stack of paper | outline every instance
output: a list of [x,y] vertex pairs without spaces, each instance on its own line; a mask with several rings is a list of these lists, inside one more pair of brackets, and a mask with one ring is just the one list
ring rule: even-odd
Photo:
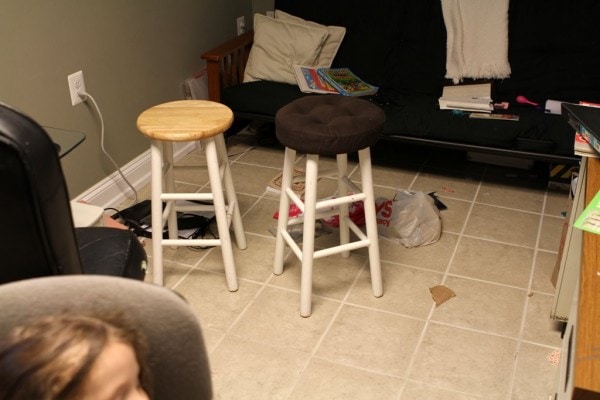
[[600,157],[600,153],[594,149],[590,143],[584,138],[580,132],[575,132],[574,147],[574,154],[581,156],[597,158]]
[[476,112],[486,112],[490,113],[493,109],[491,94],[491,83],[485,83],[483,84],[475,84],[457,85],[445,86],[442,95],[439,99],[439,103],[440,109],[452,109]]

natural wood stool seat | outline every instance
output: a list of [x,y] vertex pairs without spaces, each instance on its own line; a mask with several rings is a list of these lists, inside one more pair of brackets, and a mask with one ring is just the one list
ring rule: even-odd
[[[233,113],[228,107],[216,102],[201,100],[183,100],[161,104],[150,108],[141,113],[137,121],[137,126],[141,133],[151,139],[151,174],[152,186],[151,190],[152,216],[152,267],[154,283],[163,285],[163,246],[221,246],[227,284],[229,291],[236,291],[238,287],[229,228],[232,222],[237,245],[241,249],[246,249],[246,241],[239,208],[229,165],[223,133],[233,123]],[[173,164],[173,142],[192,141],[199,140],[205,152],[211,190],[211,193],[176,193],[174,189],[174,169],[178,167]],[[204,211],[214,209],[219,235],[219,239],[178,239],[176,211]],[[201,204],[181,206],[176,204],[176,200],[185,200],[214,203],[210,205]],[[168,239],[163,239],[163,227],[167,220]]]

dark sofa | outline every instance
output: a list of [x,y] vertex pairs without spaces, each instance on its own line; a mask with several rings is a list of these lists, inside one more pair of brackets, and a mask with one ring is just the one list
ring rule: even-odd
[[[380,87],[377,95],[369,98],[385,110],[386,120],[382,140],[436,146],[531,159],[537,161],[574,164],[579,158],[573,155],[573,130],[562,116],[546,113],[532,106],[515,103],[518,94],[542,104],[548,99],[572,102],[585,101],[600,102],[600,5],[597,0],[511,0],[509,8],[509,60],[512,72],[510,78],[492,81],[492,96],[495,102],[508,101],[511,107],[502,113],[519,114],[520,121],[476,120],[439,108],[438,102],[443,86],[452,82],[444,78],[446,67],[446,33],[440,0],[348,0],[341,2],[306,0],[275,0],[275,7],[288,13],[326,25],[346,26],[346,34],[334,61],[333,67],[348,67],[365,81]],[[278,109],[294,99],[305,95],[295,85],[265,81],[242,83],[244,68],[252,43],[253,32],[249,31],[203,54],[208,66],[209,99],[225,103],[233,110],[237,119],[243,121],[256,120],[272,122]]]

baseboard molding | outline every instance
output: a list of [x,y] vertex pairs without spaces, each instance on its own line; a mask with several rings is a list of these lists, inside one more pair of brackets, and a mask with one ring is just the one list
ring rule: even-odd
[[[105,208],[115,208],[128,198],[132,199],[133,195],[132,191],[118,171],[116,171],[73,199]],[[150,159],[150,150],[147,150],[122,167],[121,171],[125,177],[136,190],[139,190],[150,183],[151,164]],[[196,148],[196,142],[183,142],[174,144],[174,160],[176,161],[182,158]]]

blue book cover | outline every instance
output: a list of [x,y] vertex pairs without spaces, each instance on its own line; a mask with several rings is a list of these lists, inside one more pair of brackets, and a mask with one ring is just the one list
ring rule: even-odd
[[347,96],[362,96],[373,95],[377,93],[378,87],[369,84],[365,82],[353,73],[347,68],[319,68],[318,73],[321,77],[332,85],[341,94]]

